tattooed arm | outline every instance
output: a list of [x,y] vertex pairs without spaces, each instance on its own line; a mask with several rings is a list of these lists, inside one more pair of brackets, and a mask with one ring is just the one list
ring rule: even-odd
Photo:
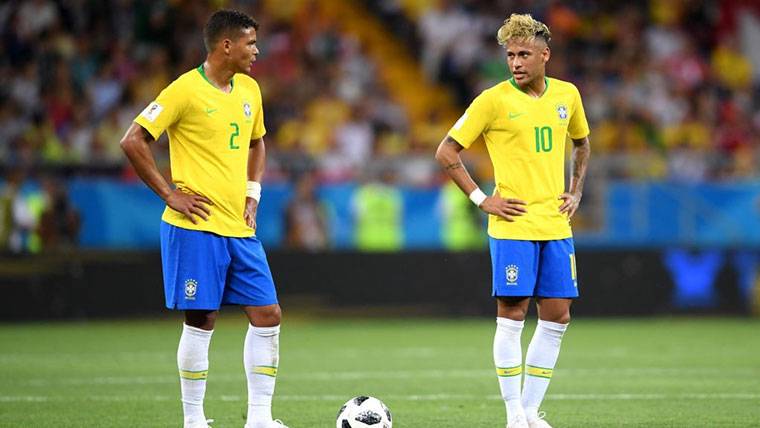
[[464,193],[468,195],[478,187],[464,166],[459,153],[465,148],[448,135],[446,138],[440,143],[435,156],[438,162],[449,176]]
[[568,214],[568,217],[572,217],[578,208],[582,195],[590,152],[591,150],[588,136],[581,139],[573,140],[574,147],[572,153],[572,175],[570,181],[569,191],[560,195],[559,199],[563,200],[560,208],[560,212]]
[[[449,176],[466,195],[469,195],[479,187],[474,181],[465,167],[460,156],[460,152],[465,148],[448,135],[446,138],[440,143],[435,156],[438,162]],[[526,212],[525,207],[525,202],[517,199],[504,199],[496,195],[487,197],[479,206],[484,211],[490,214],[496,215],[501,217],[508,221],[514,221],[513,217],[522,215]]]

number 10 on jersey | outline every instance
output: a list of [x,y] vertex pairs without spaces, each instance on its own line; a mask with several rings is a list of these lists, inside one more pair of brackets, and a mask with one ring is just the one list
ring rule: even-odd
[[537,153],[542,152],[548,152],[552,150],[553,143],[552,138],[552,128],[548,126],[534,128],[535,134],[535,148]]

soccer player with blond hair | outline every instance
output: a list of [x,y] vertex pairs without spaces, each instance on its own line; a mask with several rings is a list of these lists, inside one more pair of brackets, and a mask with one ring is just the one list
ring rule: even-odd
[[[496,33],[499,44],[504,46],[511,78],[483,91],[471,104],[438,147],[436,158],[454,182],[479,207],[489,215],[488,230],[492,263],[492,292],[497,304],[497,327],[493,346],[494,362],[507,412],[507,428],[550,428],[539,408],[546,392],[559,354],[561,341],[570,320],[570,307],[573,299],[578,297],[575,255],[570,222],[580,203],[590,150],[589,129],[579,92],[573,84],[545,76],[545,66],[551,57],[549,27],[527,14],[512,14]],[[483,194],[462,163],[460,153],[482,135],[493,165],[496,186],[493,195]],[[536,301],[539,319],[523,364],[520,339],[531,297]],[[572,171],[568,191],[564,190],[565,142],[568,136],[572,141]]]
[[[280,309],[274,284],[263,247],[255,235],[257,210],[261,192],[260,181],[265,167],[264,125],[261,93],[258,84],[248,74],[259,52],[256,45],[258,24],[246,14],[231,10],[219,10],[210,17],[204,29],[204,40],[208,55],[204,63],[178,77],[136,118],[121,141],[121,146],[140,177],[166,204],[160,228],[164,288],[167,308],[184,311],[184,323],[177,352],[177,358],[185,428],[209,428],[203,406],[209,369],[209,347],[220,305],[237,305],[246,313],[249,323],[243,346],[243,363],[248,385],[248,410],[245,428],[286,428],[280,421],[272,419],[271,406],[279,360]],[[164,131],[168,132],[173,186],[167,182],[156,167],[150,146]]]

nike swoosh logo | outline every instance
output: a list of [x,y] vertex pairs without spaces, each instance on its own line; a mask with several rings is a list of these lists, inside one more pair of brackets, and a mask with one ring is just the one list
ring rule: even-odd
[[218,110],[219,109],[214,109],[206,108],[206,111],[207,115],[211,115],[214,112]]
[[514,119],[524,114],[525,113],[514,113],[510,112],[509,115],[509,120]]

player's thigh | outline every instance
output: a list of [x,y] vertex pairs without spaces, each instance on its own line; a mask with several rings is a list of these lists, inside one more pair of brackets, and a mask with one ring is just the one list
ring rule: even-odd
[[533,241],[501,239],[489,238],[492,266],[492,295],[496,297],[520,297],[533,296],[536,282],[538,254],[538,244]]
[[171,309],[186,310],[218,310],[221,304],[227,269],[230,259],[223,237],[207,232],[184,229],[162,222],[160,236],[166,306]]
[[567,239],[547,241],[542,242],[539,260],[537,285],[536,286],[536,296],[548,298],[574,298],[578,297],[578,287],[576,270],[575,265],[575,255],[574,244],[572,238]]
[[278,304],[277,294],[269,265],[261,242],[255,237],[248,238],[229,238],[229,244],[231,260],[227,276],[227,284],[223,298],[223,303],[245,306],[268,306]]

